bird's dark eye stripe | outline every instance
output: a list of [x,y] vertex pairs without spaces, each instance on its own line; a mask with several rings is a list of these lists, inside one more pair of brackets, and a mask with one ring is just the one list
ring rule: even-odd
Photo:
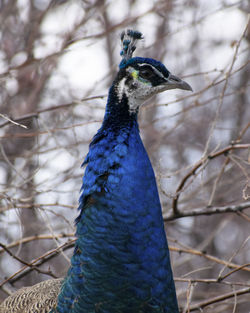
[[148,65],[144,65],[140,67],[140,70],[151,70],[152,71],[153,70],[151,66]]
[[139,71],[139,75],[143,77],[144,78],[148,78],[152,77],[156,75],[155,71],[149,66],[144,66],[140,68]]
[[160,70],[150,65],[146,64],[140,65],[139,66],[139,72],[141,77],[144,78],[150,78],[157,77],[162,79],[166,79],[169,75],[169,72],[164,73]]
[[154,73],[154,71],[151,66],[144,66],[140,67],[139,71],[140,69],[140,72],[149,72]]

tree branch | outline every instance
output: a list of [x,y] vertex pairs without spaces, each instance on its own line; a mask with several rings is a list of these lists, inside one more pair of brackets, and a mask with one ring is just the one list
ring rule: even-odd
[[189,178],[196,174],[197,170],[208,161],[225,154],[233,150],[244,149],[248,149],[250,148],[250,144],[232,144],[220,150],[210,154],[204,158],[203,158],[197,162],[194,166],[184,177],[178,187],[176,191],[176,195],[173,200],[172,205],[174,215],[178,216],[179,214],[178,205],[178,201],[181,193],[185,185]]
[[246,288],[244,288],[234,291],[227,293],[221,295],[198,303],[190,306],[188,311],[192,311],[199,310],[207,306],[224,300],[232,298],[236,296],[244,295],[245,294],[250,293],[250,287]]
[[215,207],[211,206],[202,208],[198,208],[193,210],[185,210],[178,211],[178,215],[176,215],[173,211],[163,215],[165,221],[170,221],[179,218],[194,216],[209,215],[217,214],[230,213],[238,213],[246,209],[250,208],[250,201],[241,204],[235,205],[230,205],[219,207]]

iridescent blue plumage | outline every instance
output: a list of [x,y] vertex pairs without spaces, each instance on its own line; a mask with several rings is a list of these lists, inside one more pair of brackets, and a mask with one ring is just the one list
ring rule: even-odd
[[[161,208],[153,169],[140,137],[137,121],[138,108],[145,99],[156,93],[174,87],[170,84],[177,84],[177,78],[172,75],[173,81],[169,80],[171,74],[160,62],[152,59],[138,58],[131,58],[132,54],[122,64],[115,80],[110,89],[103,124],[91,142],[89,152],[84,162],[86,167],[79,204],[80,214],[76,221],[77,225],[77,240],[69,271],[65,280],[58,298],[57,312],[64,313],[152,313],[156,312],[169,313],[178,313],[178,308]],[[191,89],[187,84],[179,79],[179,87],[174,88]],[[136,39],[140,39],[139,32],[135,32]],[[126,45],[131,44],[127,41]]]

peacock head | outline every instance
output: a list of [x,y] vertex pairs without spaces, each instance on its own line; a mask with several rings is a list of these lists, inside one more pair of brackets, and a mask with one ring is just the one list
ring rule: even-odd
[[159,61],[149,58],[135,57],[131,58],[133,53],[136,48],[136,41],[143,38],[141,32],[130,30],[125,31],[127,32],[123,32],[121,36],[122,48],[121,54],[123,59],[120,64],[120,69],[116,83],[116,90],[120,101],[124,96],[128,99],[129,109],[132,112],[137,111],[140,105],[152,96],[166,90],[175,89],[192,90],[190,85],[176,76],[170,73],[164,65]]

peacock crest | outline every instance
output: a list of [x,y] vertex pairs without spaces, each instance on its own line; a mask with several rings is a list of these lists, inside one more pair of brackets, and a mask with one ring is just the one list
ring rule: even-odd
[[131,29],[127,29],[121,33],[121,43],[122,49],[120,53],[121,57],[122,55],[122,60],[119,66],[121,68],[123,68],[126,64],[128,60],[132,58],[133,53],[136,49],[136,45],[137,41],[143,39],[143,36],[141,32],[132,30]]

